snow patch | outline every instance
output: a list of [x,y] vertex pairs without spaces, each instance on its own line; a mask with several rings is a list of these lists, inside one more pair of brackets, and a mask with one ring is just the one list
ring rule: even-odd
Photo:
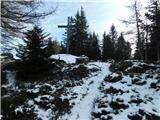
[[[76,103],[75,104],[71,110],[71,114],[66,114],[59,119],[81,120],[87,120],[91,119],[91,113],[93,109],[93,106],[94,102],[100,93],[99,89],[98,88],[100,87],[101,83],[108,74],[110,74],[109,67],[110,64],[106,63],[94,62],[92,64],[97,66],[101,68],[101,70],[97,76],[95,76],[88,78],[84,79],[84,84],[81,86],[76,86],[72,89],[73,93],[78,93],[78,97],[70,102]],[[91,64],[89,64],[90,68],[92,66],[90,66]],[[91,83],[93,84],[90,84]]]
[[49,57],[57,60],[62,60],[69,64],[70,64],[76,63],[76,58],[80,58],[79,57],[69,54],[57,54],[55,55],[51,55],[53,56]]

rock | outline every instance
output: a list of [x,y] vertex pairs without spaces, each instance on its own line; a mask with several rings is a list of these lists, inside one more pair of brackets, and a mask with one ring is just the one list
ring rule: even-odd
[[143,115],[141,116],[145,115],[145,114],[144,110],[140,109],[138,110],[140,111],[138,111],[140,115]]
[[76,63],[79,64],[83,64],[81,63],[87,64],[89,62],[89,58],[86,56],[81,56],[77,58],[76,59]]
[[134,66],[126,70],[126,72],[131,73],[144,73],[145,71],[146,70],[139,66]]
[[133,115],[128,115],[128,118],[131,120],[142,120],[142,116],[141,116],[137,114]]
[[100,101],[97,107],[100,108],[106,108],[108,106],[107,102]]
[[122,80],[123,76],[122,78],[122,75],[118,75],[118,76],[111,78],[113,79],[109,82],[113,81],[111,82],[117,82],[121,80]]
[[96,113],[97,112],[92,112],[92,116],[95,118],[100,118],[101,117],[101,113],[100,112]]
[[157,91],[160,90],[160,84],[158,80],[156,83],[152,83],[151,82],[150,87],[156,89]]
[[155,79],[160,80],[160,75],[157,75]]
[[160,116],[158,116],[154,114],[150,113],[151,114],[146,114],[146,120],[160,120]]
[[53,103],[58,111],[60,113],[58,114],[63,114],[64,112],[68,112],[71,107],[68,99],[66,99],[62,100],[61,98],[57,97],[56,96],[53,102]]
[[101,110],[101,113],[102,115],[106,115],[110,113],[110,112],[105,111],[107,110]]
[[140,115],[145,116],[145,120],[160,120],[160,116],[158,116],[152,113],[148,113],[141,109],[140,108],[138,112],[139,114]]
[[130,100],[129,103],[134,103],[138,105],[139,105],[139,104],[144,102],[142,99],[138,98],[134,98]]
[[82,65],[77,66],[79,67],[74,68],[70,71],[68,71],[68,75],[66,75],[70,77],[70,79],[75,79],[79,80],[80,79],[88,76],[89,75],[89,71],[86,66]]
[[141,85],[143,85],[147,83],[148,82],[138,79],[140,78],[136,78],[132,80],[132,84]]
[[153,75],[149,75],[149,74],[144,77],[146,78],[153,78]]
[[139,65],[133,66],[126,70],[126,72],[131,73],[143,73],[147,71],[148,70],[155,70],[158,68],[156,66],[147,64],[145,63],[140,63]]
[[117,82],[121,80],[122,80],[123,76],[122,78],[122,74],[117,74],[117,76],[115,76],[109,75],[105,77],[104,81],[109,82],[114,82],[112,83]]
[[145,64],[140,64],[139,66],[143,68],[145,71],[148,70],[152,69],[153,70],[157,69],[157,67],[152,65],[150,65],[143,63]]
[[111,101],[113,102],[109,103],[110,107],[112,107],[114,109],[125,109],[129,107],[129,106],[122,103],[121,103],[115,101]]
[[107,94],[109,93],[114,94],[119,94],[117,93],[123,94],[125,92],[120,89],[113,88],[112,86],[109,88],[102,91]]
[[45,94],[51,92],[49,91],[53,91],[52,90],[51,86],[47,85],[44,85],[40,87],[39,90],[40,95],[41,94]]
[[119,102],[123,102],[125,101],[119,98],[117,98],[116,101]]
[[152,83],[151,82],[150,87],[155,89],[157,87],[156,84],[157,83]]
[[129,67],[130,67],[134,64],[130,61],[123,61],[116,63],[117,62],[112,63],[110,67],[109,68],[111,72],[124,71]]

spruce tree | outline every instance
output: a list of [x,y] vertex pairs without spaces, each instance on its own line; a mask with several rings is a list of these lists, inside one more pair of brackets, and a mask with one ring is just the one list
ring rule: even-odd
[[122,60],[129,59],[131,50],[130,47],[130,46],[129,42],[126,42],[124,38],[122,32],[121,34],[118,38],[117,45],[116,43],[115,56],[115,60]]
[[104,61],[108,59],[113,59],[114,57],[114,45],[110,37],[110,35],[106,35],[106,33],[104,33],[103,36],[103,56],[102,60]]
[[52,66],[51,61],[49,58],[50,57],[50,53],[48,52],[46,48],[47,48],[47,42],[45,38],[48,37],[42,32],[44,31],[40,28],[36,26],[31,30],[29,30],[24,34],[26,35],[26,39],[24,41],[25,45],[21,45],[19,49],[17,51],[17,57],[21,58],[20,59],[20,61],[18,65],[18,72],[21,77],[26,78],[28,77],[41,75],[46,73],[50,70]]
[[58,42],[55,40],[53,40],[49,39],[47,46],[47,48],[46,48],[49,54],[51,55],[55,54],[60,53],[61,49],[62,49]]
[[101,55],[99,47],[99,44],[98,35],[94,34],[96,33],[94,31],[92,35],[91,33],[89,39],[90,40],[90,44],[88,54],[87,55],[90,59],[95,60],[100,60],[101,59]]
[[69,46],[69,53],[75,55],[79,56],[82,55],[87,55],[88,48],[90,44],[89,38],[87,21],[84,10],[81,6],[81,10],[77,12],[74,18],[72,18],[72,21],[70,29],[68,34],[69,34],[68,38]]
[[131,57],[131,51],[132,51],[130,42],[126,42],[125,51],[125,55],[126,53],[125,57],[127,57],[124,59],[130,59]]
[[113,49],[112,52],[112,59],[116,59],[115,52],[116,46],[118,39],[118,35],[116,34],[118,34],[114,24],[112,24],[110,28],[109,36],[110,36],[111,41]]
[[77,12],[76,19],[76,40],[77,42],[76,47],[77,45],[76,52],[77,50],[76,55],[84,55],[82,54],[86,55],[86,51],[87,51],[89,45],[88,36],[88,27],[87,22],[83,8],[81,7],[80,15],[79,16],[79,11]]
[[117,42],[118,37],[117,32],[117,31],[114,24],[112,24],[112,27],[111,25],[109,35],[111,39],[111,41],[114,45],[114,47]]

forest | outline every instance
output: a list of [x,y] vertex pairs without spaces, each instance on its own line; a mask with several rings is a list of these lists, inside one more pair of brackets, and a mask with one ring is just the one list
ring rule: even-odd
[[[65,32],[63,34],[63,39],[59,40],[50,36],[40,24],[40,22],[50,16],[56,17],[58,6],[45,11],[40,10],[45,4],[45,2],[32,0],[26,1],[2,1],[1,2],[1,54],[0,58],[1,66],[1,105],[0,118],[3,120],[160,120],[160,46],[160,0],[147,0],[146,7],[141,7],[141,0],[131,0],[130,4],[126,6],[131,15],[126,19],[118,20],[128,27],[127,31],[119,31],[114,23],[110,24],[109,31],[104,31],[101,38],[97,31],[91,29],[89,23],[87,14],[83,5],[72,14],[66,18],[67,25],[57,25],[58,29],[63,28]],[[55,21],[50,21],[50,27]],[[54,34],[54,28],[51,32]]]

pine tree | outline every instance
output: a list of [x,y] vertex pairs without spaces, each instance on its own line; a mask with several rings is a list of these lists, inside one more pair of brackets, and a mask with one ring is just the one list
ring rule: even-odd
[[49,58],[50,57],[50,53],[48,52],[46,48],[47,46],[47,42],[45,38],[48,37],[42,32],[44,31],[40,28],[36,26],[31,30],[27,30],[29,31],[25,33],[26,37],[26,39],[24,41],[25,45],[21,45],[19,49],[16,51],[18,52],[17,57],[19,57],[21,62],[18,65],[18,75],[24,78],[41,75],[41,74],[46,73],[50,70],[52,66],[51,61]]
[[114,45],[110,37],[110,35],[106,35],[106,33],[104,33],[103,36],[103,56],[102,60],[104,61],[108,59],[113,59],[114,57]]

